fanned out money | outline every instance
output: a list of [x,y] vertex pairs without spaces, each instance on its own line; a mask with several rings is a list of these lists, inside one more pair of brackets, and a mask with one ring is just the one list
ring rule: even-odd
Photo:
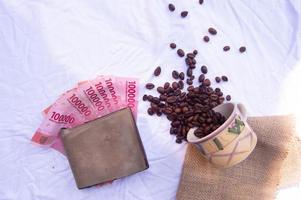
[[36,143],[54,148],[64,154],[64,150],[60,139],[59,134],[61,128],[71,128],[100,117],[125,107],[130,107],[135,118],[137,117],[138,95],[138,80],[134,78],[129,78],[109,76],[97,76],[95,79],[86,81],[79,82],[73,89],[67,91],[63,94],[51,105],[42,111],[44,118],[41,124],[36,131],[31,140]]

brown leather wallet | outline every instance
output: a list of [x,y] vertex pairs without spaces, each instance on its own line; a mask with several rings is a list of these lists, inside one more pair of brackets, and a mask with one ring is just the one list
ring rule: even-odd
[[130,108],[125,108],[120,110],[73,128],[67,129],[61,129],[60,133],[67,157],[75,179],[78,188],[80,189],[106,182],[126,176],[145,170],[149,167],[145,152],[134,120]]

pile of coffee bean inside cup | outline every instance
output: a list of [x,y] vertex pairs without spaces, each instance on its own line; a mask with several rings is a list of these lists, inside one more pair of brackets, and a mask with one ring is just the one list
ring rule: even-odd
[[[220,88],[212,89],[210,79],[206,77],[208,70],[208,68],[204,65],[197,69],[196,64],[197,64],[196,57],[198,50],[186,54],[182,49],[178,49],[177,52],[178,56],[183,57],[185,56],[185,60],[187,67],[186,73],[174,70],[170,73],[174,81],[172,82],[167,82],[161,86],[157,86],[156,89],[159,94],[158,96],[154,96],[145,94],[142,100],[150,102],[150,106],[147,111],[149,115],[158,115],[156,116],[166,115],[167,119],[171,121],[170,134],[176,135],[176,142],[180,144],[183,140],[187,140],[187,134],[190,128],[197,127],[196,131],[193,133],[198,137],[204,137],[212,132],[225,122],[225,117],[219,113],[214,111],[213,108],[225,101],[224,95]],[[228,77],[224,75],[223,76],[214,78],[217,83],[226,82],[228,81]],[[161,67],[157,67],[154,71],[154,76],[158,77],[161,72]],[[147,83],[145,87],[150,90],[154,89],[155,85],[152,83]],[[195,77],[194,70],[201,70],[198,78]],[[225,100],[231,101],[231,96],[227,95]],[[170,44],[171,49],[175,49],[176,44]],[[198,82],[194,87],[193,81]],[[184,88],[185,84],[187,87],[185,92]]]

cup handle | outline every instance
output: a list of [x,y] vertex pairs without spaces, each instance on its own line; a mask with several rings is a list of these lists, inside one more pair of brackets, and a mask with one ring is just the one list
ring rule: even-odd
[[242,103],[238,103],[237,106],[238,109],[242,117],[242,120],[246,120],[247,116],[247,112],[245,107]]

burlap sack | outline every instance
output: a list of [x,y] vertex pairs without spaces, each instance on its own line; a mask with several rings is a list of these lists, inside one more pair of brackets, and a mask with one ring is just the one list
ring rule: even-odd
[[204,159],[193,145],[188,146],[183,167],[183,169],[177,195],[177,199],[189,200],[190,199],[196,200],[200,199],[209,200],[235,200],[239,199],[248,200],[274,199],[278,186],[287,186],[300,180],[301,169],[300,158],[300,141],[294,136],[295,130],[295,119],[291,116],[274,116],[270,117],[252,117],[247,120],[259,138],[256,147],[249,157],[244,161],[234,167],[227,169],[223,169],[215,168]]

